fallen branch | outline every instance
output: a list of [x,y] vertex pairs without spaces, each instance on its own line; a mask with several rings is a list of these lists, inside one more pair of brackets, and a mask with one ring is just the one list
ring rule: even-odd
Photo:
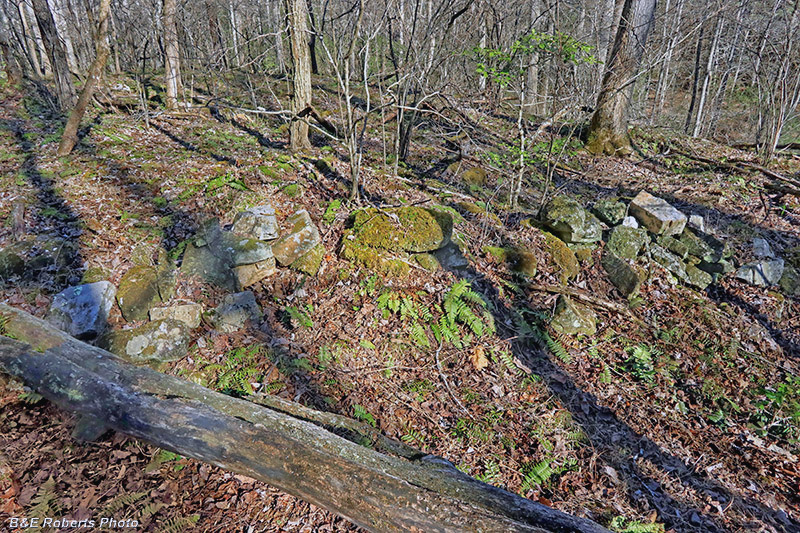
[[565,287],[551,285],[533,284],[529,283],[524,286],[537,292],[545,292],[564,295],[580,300],[585,303],[622,315],[632,322],[645,328],[651,328],[646,323],[636,317],[629,308],[617,303],[592,296],[577,290]]
[[389,440],[372,432],[374,447],[361,445],[337,433],[363,435],[363,426],[334,415],[319,413],[294,403],[267,397],[258,398],[266,407],[211,391],[198,385],[146,368],[133,366],[110,353],[77,340],[26,313],[0,303],[0,322],[4,336],[0,336],[0,370],[15,376],[61,408],[81,415],[74,435],[85,440],[95,439],[110,429],[141,439],[160,447],[258,479],[336,513],[371,531],[508,531],[604,532],[608,531],[587,519],[577,518],[471,478],[442,458],[421,453],[401,443],[387,444]]

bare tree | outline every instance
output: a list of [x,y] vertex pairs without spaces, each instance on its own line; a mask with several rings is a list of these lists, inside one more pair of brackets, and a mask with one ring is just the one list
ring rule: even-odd
[[174,109],[178,107],[178,100],[182,86],[180,60],[180,54],[176,21],[176,0],[163,0],[162,15],[162,20],[164,35],[165,85],[166,83],[166,104],[168,109]]
[[311,61],[308,40],[308,9],[306,0],[286,0],[285,4],[286,8],[291,46],[290,45],[292,68],[292,88],[291,107],[292,117],[290,127],[290,150],[296,152],[310,149],[311,145],[308,136],[309,125],[298,116],[311,105],[312,98],[311,75]]
[[76,105],[71,112],[66,124],[58,149],[58,155],[62,156],[69,154],[78,142],[77,132],[79,125],[101,76],[110,54],[110,47],[108,39],[108,30],[110,14],[110,0],[101,0],[98,12],[97,21],[98,26],[95,32],[96,56],[90,67],[87,78],[79,97]]
[[76,99],[76,93],[72,81],[66,54],[58,35],[54,19],[46,0],[31,0],[39,29],[54,73],[57,99],[60,108],[63,112],[72,108]]
[[595,111],[591,121],[587,149],[593,153],[600,153],[624,155],[631,151],[628,133],[628,113],[633,86],[645,48],[645,44],[653,25],[656,4],[656,0],[625,0],[617,33],[604,76]]

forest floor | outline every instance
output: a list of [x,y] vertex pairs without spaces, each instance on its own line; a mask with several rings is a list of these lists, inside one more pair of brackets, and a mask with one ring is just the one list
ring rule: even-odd
[[[562,283],[541,231],[525,221],[536,214],[545,182],[531,181],[518,211],[505,209],[503,172],[490,170],[485,186],[468,186],[447,170],[449,141],[433,123],[422,124],[415,137],[410,165],[396,178],[383,162],[380,126],[367,134],[362,188],[369,203],[380,206],[433,202],[451,208],[472,288],[489,302],[496,333],[434,348],[415,340],[411,323],[380,304],[381,295],[410,299],[417,308],[440,314],[443,295],[461,279],[455,272],[416,270],[400,280],[373,273],[339,257],[339,243],[349,214],[346,151],[319,138],[311,154],[292,158],[285,149],[285,127],[226,112],[154,113],[147,124],[138,112],[96,111],[76,152],[65,159],[55,156],[61,117],[53,116],[32,93],[4,87],[0,109],[0,220],[11,220],[15,204],[26,205],[24,223],[28,234],[57,234],[78,243],[70,275],[0,287],[0,301],[44,317],[54,294],[91,272],[104,271],[115,285],[137,259],[163,247],[176,259],[201,222],[214,215],[227,224],[239,210],[269,201],[281,220],[303,206],[319,226],[326,252],[321,271],[313,278],[285,268],[252,289],[264,311],[263,325],[227,335],[205,325],[194,331],[190,354],[167,371],[221,388],[225,377],[213,363],[229,360],[261,391],[374,423],[385,434],[445,458],[475,477],[567,512],[590,518],[619,531],[800,531],[800,467],[798,461],[800,302],[771,289],[747,285],[730,276],[701,293],[673,283],[666,271],[652,267],[638,299],[629,303],[611,286],[600,265],[600,248],[584,261],[568,288],[589,295],[599,318],[595,337],[559,337],[545,326]],[[5,381],[0,391],[0,518],[50,512],[77,519],[106,515],[138,519],[144,531],[297,531],[356,531],[348,522],[267,485],[115,434],[86,445],[69,437],[76,419],[46,402],[34,402],[18,383]],[[710,231],[734,247],[738,260],[747,260],[753,236],[762,236],[781,252],[800,245],[800,205],[795,198],[769,196],[762,175],[729,173],[665,151],[668,141],[721,161],[755,156],[706,141],[668,137],[665,132],[636,131],[637,154],[630,159],[591,158],[574,139],[554,135],[531,148],[545,160],[555,145],[560,162],[553,186],[587,204],[604,197],[630,198],[643,188],[668,200],[684,212],[703,215]],[[487,245],[524,246],[538,257],[536,277],[521,277],[484,250]],[[515,124],[496,116],[475,113],[470,127],[475,143],[513,133]],[[179,279],[176,297],[215,307],[224,293],[189,279]],[[791,176],[800,172],[800,158],[779,156],[773,168]],[[495,142],[495,152],[480,163],[501,166],[505,151]],[[0,226],[0,249],[11,242],[11,223]],[[115,308],[109,323],[120,328],[126,323]]]

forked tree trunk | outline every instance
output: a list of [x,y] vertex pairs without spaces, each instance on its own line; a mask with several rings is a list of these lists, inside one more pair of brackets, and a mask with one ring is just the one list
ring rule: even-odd
[[164,34],[165,83],[166,85],[166,105],[168,109],[176,109],[178,106],[178,101],[182,83],[181,82],[180,55],[176,19],[176,10],[177,12],[176,0],[163,0],[162,17],[162,22]]
[[258,479],[340,515],[369,531],[513,532],[608,532],[592,521],[574,517],[471,478],[446,461],[385,437],[372,427],[338,415],[315,411],[296,403],[269,396],[258,398],[259,404],[227,396],[197,385],[147,368],[133,366],[106,351],[83,343],[28,314],[0,303],[0,314],[6,336],[0,336],[0,370],[15,376],[62,408],[76,413],[81,417],[72,435],[84,440],[94,440],[111,429],[195,459]]
[[95,38],[96,55],[90,67],[87,78],[76,105],[71,112],[66,124],[58,149],[58,155],[63,156],[69,154],[78,142],[78,127],[99,81],[110,54],[110,47],[108,39],[108,30],[110,14],[110,0],[101,0],[97,20],[98,26]]
[[647,38],[652,28],[657,0],[625,0],[616,36],[603,79],[596,109],[591,122],[588,137],[587,149],[594,154],[627,155],[631,151],[628,133],[628,115],[632,91]]
[[292,69],[292,88],[291,107],[292,117],[290,125],[290,151],[295,152],[306,150],[311,147],[308,135],[309,124],[297,116],[311,105],[312,98],[310,49],[308,43],[308,9],[306,0],[285,0],[289,28]]
[[76,93],[73,85],[65,51],[58,36],[54,19],[46,0],[32,0],[34,12],[47,54],[53,69],[56,89],[56,95],[60,109],[65,112],[74,106],[76,98]]

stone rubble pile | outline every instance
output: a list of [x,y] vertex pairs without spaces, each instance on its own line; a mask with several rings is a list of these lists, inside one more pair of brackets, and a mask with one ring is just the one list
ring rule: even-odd
[[[157,366],[182,358],[187,354],[191,330],[199,327],[204,317],[218,331],[230,333],[240,330],[249,322],[258,323],[263,315],[253,292],[244,290],[278,271],[278,266],[291,268],[314,276],[319,270],[325,253],[320,234],[306,209],[300,209],[287,219],[282,232],[279,227],[274,209],[269,205],[261,205],[238,213],[229,229],[223,228],[217,218],[207,221],[186,248],[180,270],[185,277],[195,277],[230,292],[216,308],[206,313],[199,303],[174,300],[178,269],[165,250],[159,250],[157,264],[151,264],[152,250],[132,250],[131,257],[135,264],[122,277],[118,287],[103,279],[70,287],[55,296],[46,320],[77,338],[92,341],[114,353],[135,363]],[[62,249],[67,243],[40,239],[14,244],[0,251],[0,282],[20,280],[31,267],[59,266],[56,248]],[[108,316],[116,302],[126,322],[143,324],[120,330],[108,330]]]

